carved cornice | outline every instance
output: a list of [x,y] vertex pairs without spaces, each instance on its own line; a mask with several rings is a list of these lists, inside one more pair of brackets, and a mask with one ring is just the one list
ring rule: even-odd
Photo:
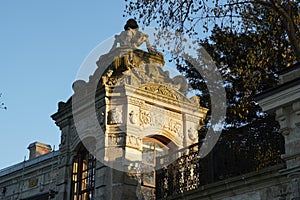
[[145,101],[137,98],[131,97],[129,95],[128,100],[128,102],[129,104],[141,107],[144,103],[145,105]]
[[300,99],[300,80],[296,79],[298,80],[291,82],[293,83],[287,83],[276,88],[268,92],[266,92],[262,94],[258,97],[256,98],[260,106],[262,107],[263,111],[267,111],[266,112],[274,110],[278,108],[279,107],[287,105],[296,100]]

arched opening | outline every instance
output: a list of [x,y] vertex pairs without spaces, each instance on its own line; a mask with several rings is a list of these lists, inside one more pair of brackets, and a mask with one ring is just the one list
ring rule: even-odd
[[165,155],[169,153],[169,151],[173,151],[176,147],[176,145],[172,143],[166,138],[162,136],[156,135],[154,136],[148,137],[143,139],[142,163],[142,171],[141,182],[142,188],[141,186],[141,191],[145,199],[150,200],[156,199],[155,198],[155,191],[157,159],[159,157]]
[[95,179],[95,170],[96,160],[94,156],[82,145],[80,145],[80,147],[76,150],[72,165],[72,177],[71,198],[73,200],[90,200],[94,199]]

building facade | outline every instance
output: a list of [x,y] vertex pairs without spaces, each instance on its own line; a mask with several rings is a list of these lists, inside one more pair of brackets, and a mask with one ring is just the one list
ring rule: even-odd
[[[85,199],[155,199],[157,157],[174,152],[198,143],[198,131],[201,127],[208,110],[200,106],[198,97],[194,96],[190,98],[186,96],[184,92],[188,89],[186,79],[179,75],[171,78],[168,72],[163,69],[164,59],[162,53],[152,50],[145,51],[129,48],[123,44],[119,47],[115,48],[107,54],[101,56],[97,62],[98,68],[90,78],[88,82],[76,81],[73,85],[74,95],[66,102],[59,102],[58,111],[51,116],[61,131],[61,140],[58,151],[53,152],[43,155],[35,151],[30,151],[30,157],[38,157],[12,167],[15,171],[4,169],[0,184],[4,189],[2,199],[33,199],[47,196],[56,199],[70,199],[74,200]],[[54,169],[41,176],[51,176],[51,186],[46,189],[34,188],[45,184],[43,180],[39,175],[33,181],[28,171],[31,166],[33,171],[42,171],[46,173],[46,168]],[[14,181],[22,185],[12,186],[3,179],[5,175],[9,181]],[[14,172],[18,175],[19,179],[11,180]],[[37,143],[29,148],[35,149]],[[23,165],[22,171],[16,170]],[[177,159],[176,155],[169,163]],[[17,186],[21,189],[11,189]]]
[[[230,177],[225,177],[209,181],[209,176],[203,177],[205,167],[201,166],[201,159],[198,153],[202,143],[198,139],[198,131],[202,126],[208,109],[199,106],[199,99],[195,96],[190,98],[186,96],[187,82],[182,76],[170,77],[169,73],[163,69],[164,59],[162,54],[149,48],[147,52],[129,47],[139,40],[122,43],[118,47],[114,44],[113,49],[107,54],[101,56],[97,63],[98,68],[87,82],[78,79],[73,85],[74,93],[67,102],[59,102],[57,111],[52,118],[61,131],[61,139],[58,151],[52,151],[50,146],[37,142],[29,145],[30,155],[28,160],[0,171],[0,177],[1,199],[40,200],[46,199],[69,200],[83,200],[154,199],[222,199],[226,200],[253,199],[282,199],[295,200],[300,199],[300,70],[299,64],[280,73],[281,85],[258,96],[257,100],[265,112],[275,113],[285,140],[285,152],[280,160],[268,160],[270,164],[240,174],[232,172]],[[128,36],[120,34],[117,41]],[[139,39],[146,40],[146,36],[141,34]],[[224,166],[214,166],[218,169]]]
[[36,142],[29,145],[29,159],[21,163],[11,166],[0,171],[0,186],[1,190],[0,199],[10,200],[14,199],[31,200],[46,200],[50,197],[55,195],[56,188],[57,182],[57,170],[59,159],[60,151],[52,151],[51,146],[43,144],[39,142]]

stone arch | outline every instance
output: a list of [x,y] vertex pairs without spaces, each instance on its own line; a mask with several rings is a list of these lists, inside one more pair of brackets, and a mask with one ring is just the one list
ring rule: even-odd
[[156,140],[162,143],[163,145],[168,146],[168,147],[171,151],[175,151],[179,148],[177,144],[171,139],[162,134],[152,134],[154,135],[150,135],[144,138],[143,137],[143,141],[148,139],[151,138]]

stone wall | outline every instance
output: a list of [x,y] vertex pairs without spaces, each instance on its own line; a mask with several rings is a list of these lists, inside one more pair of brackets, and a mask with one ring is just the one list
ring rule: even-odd
[[54,151],[45,155],[34,158],[1,170],[0,173],[0,199],[6,200],[19,199],[25,199],[39,195],[43,196],[47,196],[50,190],[56,191],[56,184],[59,177],[57,177],[57,166],[58,166],[60,151]]

